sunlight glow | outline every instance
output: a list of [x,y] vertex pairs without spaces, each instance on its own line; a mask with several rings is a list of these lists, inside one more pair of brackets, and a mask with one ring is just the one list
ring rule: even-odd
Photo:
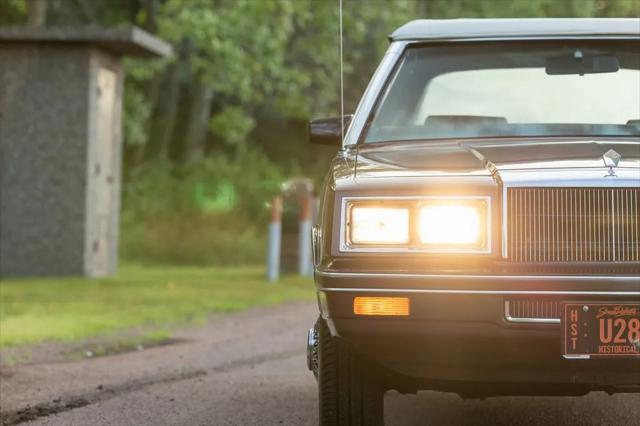
[[419,216],[419,237],[421,243],[426,244],[469,245],[479,243],[482,235],[482,219],[477,207],[467,205],[443,204],[424,206],[420,211]]

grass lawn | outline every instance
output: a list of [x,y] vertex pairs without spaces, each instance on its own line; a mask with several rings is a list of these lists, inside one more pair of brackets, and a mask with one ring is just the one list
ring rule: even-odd
[[28,279],[13,279],[0,281],[0,347],[12,346],[49,340],[69,341],[127,328],[152,324],[165,325],[203,320],[210,313],[235,311],[258,305],[270,305],[289,300],[313,300],[313,284],[311,278],[287,277],[274,284],[265,281],[263,268],[257,267],[227,268],[219,267],[162,267],[123,265],[117,277],[105,279],[66,278]]

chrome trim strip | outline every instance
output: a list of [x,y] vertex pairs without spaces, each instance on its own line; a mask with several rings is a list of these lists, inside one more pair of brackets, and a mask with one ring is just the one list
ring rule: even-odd
[[565,354],[564,353],[563,358],[567,359],[571,359],[586,360],[590,359],[592,357],[590,355],[574,354]]
[[640,291],[536,291],[514,290],[477,290],[433,289],[399,289],[395,288],[391,289],[387,288],[319,288],[318,291],[325,292],[335,292],[340,293],[344,292],[361,293],[388,293],[411,294],[457,294],[490,295],[550,295],[593,296],[631,296],[635,297],[640,296]]
[[501,214],[502,228],[502,234],[501,238],[502,246],[502,256],[504,259],[508,259],[508,248],[507,244],[508,238],[508,217],[507,213],[508,209],[508,202],[507,198],[508,192],[508,186],[502,183],[502,210]]
[[[426,274],[404,273],[383,273],[361,272],[336,272],[316,270],[316,274],[320,276],[336,278],[360,278],[401,279],[431,279],[448,280],[459,279],[482,280],[497,280],[501,281],[508,280],[533,281],[542,280],[573,281],[600,281],[604,280],[618,282],[628,282],[639,283],[640,281],[640,276],[592,275],[579,276],[577,275],[474,275],[452,274]],[[640,283],[638,286],[640,290]]]
[[635,34],[597,34],[585,33],[584,35],[578,34],[537,35],[482,36],[452,37],[443,36],[441,37],[420,38],[420,36],[408,37],[410,36],[393,38],[393,42],[407,42],[412,44],[417,43],[424,44],[428,43],[455,42],[483,42],[506,41],[536,41],[549,40],[553,41],[582,40],[622,40],[635,41],[637,38]]
[[514,317],[510,315],[510,301],[506,300],[505,303],[505,318],[508,322],[517,323],[541,323],[558,324],[561,322],[560,318],[528,318]]
[[561,320],[560,319],[544,318],[516,318],[508,316],[504,316],[506,320],[511,323],[526,323],[549,324],[560,324]]
[[[602,176],[608,171],[606,167],[600,168],[586,168],[577,171],[585,173],[590,172],[595,176],[597,172],[597,177],[587,176],[584,174],[580,177],[571,179],[565,178],[556,178],[560,174],[568,174],[576,171],[568,169],[557,169],[511,170],[502,168],[499,172],[505,183],[505,186],[509,188],[609,188],[613,189],[620,188],[636,188],[640,187],[640,183],[637,178],[637,168],[625,168],[619,167],[615,169],[618,174],[618,178],[607,180]],[[546,179],[517,179],[523,175],[528,177],[537,173],[547,173]],[[553,172],[557,176],[550,176]],[[623,172],[626,176],[622,176]]]
[[[341,204],[339,235],[339,252],[356,253],[447,253],[470,254],[490,254],[492,250],[492,198],[488,195],[454,195],[450,196],[424,195],[425,196],[418,195],[414,196],[353,196],[343,197]],[[409,209],[411,214],[415,213],[416,208],[419,208],[419,202],[425,200],[484,200],[487,206],[486,241],[486,247],[483,249],[444,249],[440,250],[427,248],[423,246],[410,246],[408,243],[406,247],[386,247],[382,246],[374,247],[352,247],[347,242],[347,230],[348,208],[350,202],[356,201],[404,201],[413,202],[417,205],[412,205]]]

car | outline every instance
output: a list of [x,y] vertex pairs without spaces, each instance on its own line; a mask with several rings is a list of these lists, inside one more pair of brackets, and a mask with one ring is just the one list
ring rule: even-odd
[[375,425],[383,423],[383,396],[388,389],[408,394],[423,390],[454,392],[467,399],[504,395],[583,395],[591,391],[640,392],[640,19],[498,19],[416,20],[392,32],[388,49],[352,115],[309,122],[310,142],[339,146],[321,190],[319,219],[313,230],[313,253],[319,317],[307,338],[307,362],[318,381],[320,425]]

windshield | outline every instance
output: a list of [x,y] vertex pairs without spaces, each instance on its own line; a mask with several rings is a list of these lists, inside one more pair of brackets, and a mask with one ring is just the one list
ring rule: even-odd
[[379,102],[367,131],[365,142],[376,142],[449,138],[530,136],[640,136],[640,49],[637,41],[576,41],[572,42],[504,42],[499,44],[449,45],[445,47],[413,47],[406,51]]

